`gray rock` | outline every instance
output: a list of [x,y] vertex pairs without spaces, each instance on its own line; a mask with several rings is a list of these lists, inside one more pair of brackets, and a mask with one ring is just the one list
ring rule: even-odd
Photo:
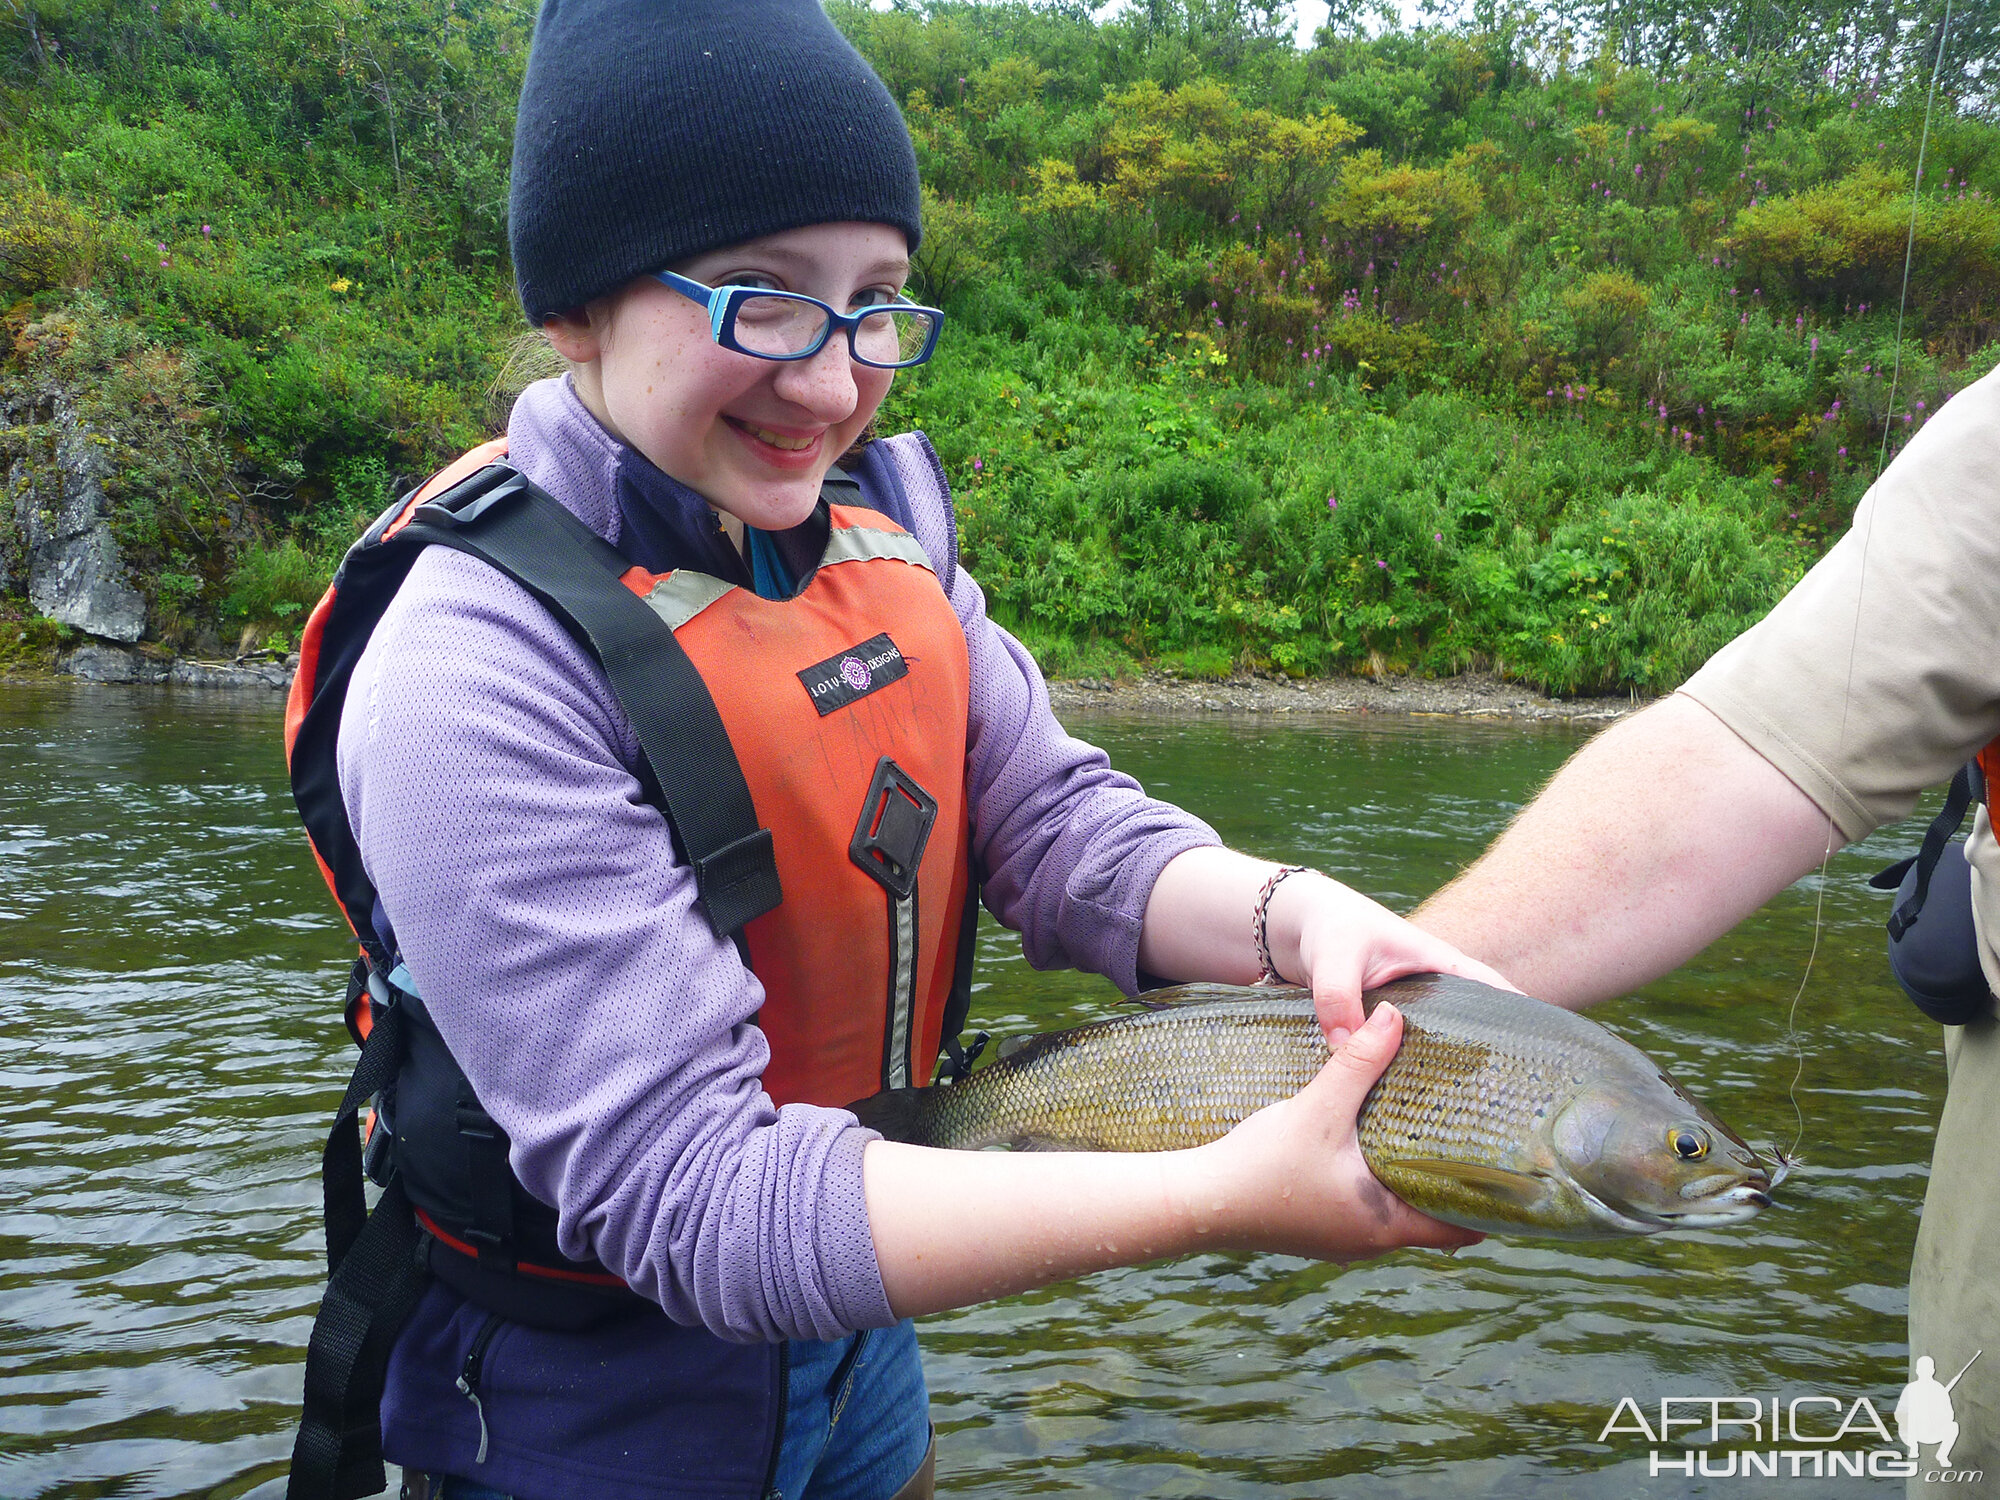
[[277,661],[238,664],[158,657],[144,651],[104,642],[85,642],[57,659],[55,673],[95,682],[229,689],[244,688],[283,692],[289,689],[293,670]]
[[156,660],[140,652],[97,642],[86,642],[58,658],[55,671],[60,675],[69,675],[90,682],[159,684],[168,681],[172,665],[168,662]]
[[38,612],[94,636],[127,643],[141,639],[146,624],[146,600],[127,583],[125,567],[109,527],[109,504],[102,485],[111,468],[96,437],[78,420],[72,404],[60,392],[49,392],[29,402],[13,404],[0,419],[10,426],[45,425],[53,462],[37,465],[20,458],[9,469],[7,491],[19,540],[21,581],[10,567],[3,586],[24,586],[29,602]]
[[177,685],[204,688],[258,688],[283,692],[289,689],[294,673],[288,666],[275,661],[237,664],[205,662],[182,658],[174,663],[167,680]]

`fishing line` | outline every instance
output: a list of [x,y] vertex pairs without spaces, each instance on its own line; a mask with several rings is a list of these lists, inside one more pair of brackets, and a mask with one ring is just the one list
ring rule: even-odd
[[[1884,471],[1899,382],[1903,335],[1922,180],[1937,87],[1947,43],[1953,0],[1946,0],[1929,85],[1912,190],[1912,208],[1907,234],[1892,365],[1892,375],[1876,472],[1870,488]],[[1787,1034],[1795,1053],[1795,1071],[1787,1093],[1798,1123],[1792,1154],[1794,1158],[1803,1139],[1805,1124],[1798,1093],[1804,1067],[1803,1042],[1796,1025],[1796,1012],[1810,978],[1823,934],[1824,899],[1831,856],[1839,835],[1831,814],[1826,814],[1827,836],[1819,866],[1812,937],[1808,957],[1788,1011]],[[1875,511],[1870,507],[1861,527],[1861,558],[1837,745],[1844,752],[1852,697],[1852,686],[1867,575],[1867,561]]]

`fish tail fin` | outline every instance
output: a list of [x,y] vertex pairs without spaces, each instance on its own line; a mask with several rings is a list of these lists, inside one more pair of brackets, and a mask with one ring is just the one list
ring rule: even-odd
[[930,1090],[922,1088],[908,1087],[885,1090],[847,1106],[863,1127],[877,1131],[887,1140],[912,1144],[929,1144],[930,1111],[927,1106]]

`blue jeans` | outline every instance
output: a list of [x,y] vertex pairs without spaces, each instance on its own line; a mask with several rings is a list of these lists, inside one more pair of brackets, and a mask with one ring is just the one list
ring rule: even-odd
[[[775,1476],[766,1500],[889,1500],[917,1471],[931,1442],[927,1394],[912,1322],[827,1342],[792,1341],[788,1349],[787,1404]],[[455,1477],[435,1477],[431,1488],[435,1500],[511,1500],[508,1496],[479,1483]]]

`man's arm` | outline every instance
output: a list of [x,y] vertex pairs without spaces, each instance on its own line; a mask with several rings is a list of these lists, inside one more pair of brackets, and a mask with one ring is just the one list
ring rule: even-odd
[[1603,733],[1575,755],[1480,860],[1421,907],[1411,920],[1503,973],[1530,994],[1576,1009],[1627,992],[1679,966],[1818,863],[1841,839],[1828,818],[1798,787],[1692,698],[1677,694]]

